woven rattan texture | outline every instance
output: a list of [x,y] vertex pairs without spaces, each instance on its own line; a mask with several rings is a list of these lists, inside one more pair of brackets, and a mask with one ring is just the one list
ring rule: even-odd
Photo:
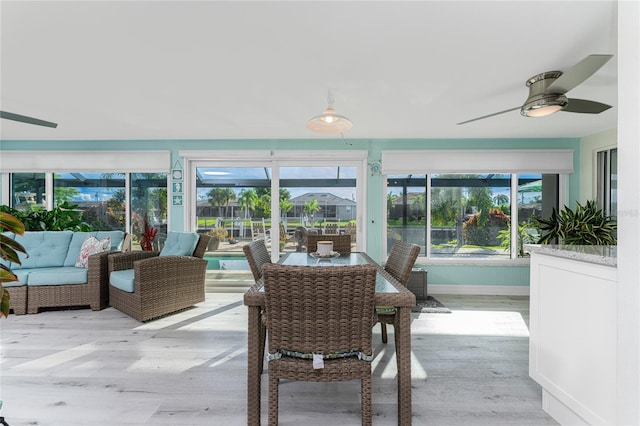
[[[420,247],[414,244],[410,244],[402,242],[396,242],[394,245],[384,268],[385,272],[398,281],[402,285],[406,287],[409,280],[412,269],[420,252]],[[394,325],[395,319],[395,313],[378,314],[378,321],[381,325],[381,337],[384,344],[388,341],[386,324]]]
[[317,251],[317,245],[318,241],[333,241],[333,250],[343,255],[347,254],[351,252],[351,237],[348,235],[317,235],[309,234],[307,237],[307,252],[312,253]]
[[140,321],[146,321],[180,311],[203,301],[205,297],[204,292],[207,261],[201,258],[204,254],[210,238],[208,235],[201,234],[193,256],[159,256],[159,252],[140,252],[120,253],[109,256],[109,271],[129,269],[134,269],[134,292],[130,293],[109,285],[109,304],[113,307]]
[[243,246],[243,250],[248,262],[255,281],[259,281],[262,277],[262,268],[264,264],[272,263],[264,240],[257,240]]
[[9,292],[10,298],[10,307],[13,311],[15,315],[21,315],[26,314],[27,310],[27,287],[23,285],[24,286],[8,287],[3,287]]
[[[348,266],[339,268],[329,267],[285,266],[276,264],[263,266],[269,351],[274,352],[281,349],[306,353],[335,353],[351,351],[360,351],[372,356],[372,327],[375,322],[374,303],[376,268],[371,265]],[[371,363],[354,357],[325,361],[325,369],[313,369],[313,361],[284,357],[269,362],[269,424],[278,424],[278,384],[280,378],[309,381],[340,381],[362,379],[362,424],[371,424]]]

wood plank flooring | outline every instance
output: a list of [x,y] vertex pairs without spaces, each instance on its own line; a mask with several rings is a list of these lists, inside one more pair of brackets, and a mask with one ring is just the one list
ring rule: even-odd
[[[246,425],[246,333],[247,311],[242,303],[243,279],[233,280],[221,286],[208,286],[206,302],[170,317],[142,324],[112,308],[97,312],[86,309],[42,312],[36,315],[11,316],[0,321],[0,398],[4,403],[1,414],[11,426],[128,425]],[[450,314],[413,314],[412,333],[413,365],[413,425],[547,425],[556,424],[541,408],[541,389],[528,375],[528,299],[520,297],[436,296],[454,312]],[[280,388],[280,425],[323,425],[327,424],[360,425],[359,384],[355,382],[320,384],[284,381]],[[387,345],[380,343],[379,326],[374,329],[376,357],[373,363],[373,425],[396,425],[396,374],[392,334]],[[263,424],[266,424],[267,396],[265,371],[263,382]]]

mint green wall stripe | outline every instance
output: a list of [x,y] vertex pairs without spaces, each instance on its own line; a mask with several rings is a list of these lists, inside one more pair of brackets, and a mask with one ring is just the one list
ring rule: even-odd
[[510,286],[529,286],[529,273],[530,269],[528,265],[508,266],[472,265],[430,265],[421,265],[424,269],[428,271],[427,279],[429,284],[464,285]]

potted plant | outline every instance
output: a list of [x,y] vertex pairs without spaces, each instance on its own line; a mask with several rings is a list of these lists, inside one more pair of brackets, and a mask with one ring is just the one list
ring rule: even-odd
[[578,202],[575,211],[566,206],[559,212],[554,208],[550,218],[546,219],[538,218],[536,226],[540,234],[537,244],[548,244],[557,241],[567,245],[617,245],[617,240],[616,236],[617,226],[615,219],[607,215],[599,208],[594,200],[590,200],[583,206]]
[[[24,247],[3,232],[8,232],[20,235],[23,235],[25,230],[24,224],[14,216],[5,212],[0,212],[0,257],[6,261],[21,264],[17,252],[26,253]],[[8,290],[4,288],[1,283],[17,281],[18,279],[9,267],[4,264],[0,264],[0,316],[8,317],[10,307],[10,296]]]
[[208,234],[211,236],[211,240],[209,242],[208,247],[208,251],[214,251],[218,249],[221,241],[225,240],[228,234],[227,230],[223,228],[217,227],[210,230]]

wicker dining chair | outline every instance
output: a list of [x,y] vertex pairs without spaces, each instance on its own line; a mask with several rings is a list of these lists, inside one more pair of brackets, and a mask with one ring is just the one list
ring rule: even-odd
[[319,235],[309,234],[307,237],[307,253],[313,253],[317,251],[317,245],[318,241],[333,241],[333,250],[341,254],[339,255],[345,255],[351,253],[351,237],[348,235]]
[[[383,269],[402,285],[406,287],[411,275],[411,271],[420,252],[420,247],[417,245],[397,241],[392,248],[391,252]],[[376,307],[378,317],[378,321],[381,325],[381,335],[383,343],[387,343],[388,339],[387,334],[387,324],[394,325],[395,315],[395,307]]]
[[267,263],[272,263],[269,252],[268,252],[265,241],[263,239],[254,241],[243,246],[243,250],[248,262],[255,281],[259,281],[262,277],[262,273],[263,265]]
[[[361,379],[362,425],[371,425],[371,389],[372,329],[375,323],[374,301],[376,270],[373,265],[344,266],[339,268],[331,267],[288,266],[277,264],[264,265],[265,306],[269,346],[268,382],[269,396],[269,425],[276,425],[278,421],[279,379],[319,382],[347,381]],[[316,362],[323,363],[323,368],[315,368]]]

